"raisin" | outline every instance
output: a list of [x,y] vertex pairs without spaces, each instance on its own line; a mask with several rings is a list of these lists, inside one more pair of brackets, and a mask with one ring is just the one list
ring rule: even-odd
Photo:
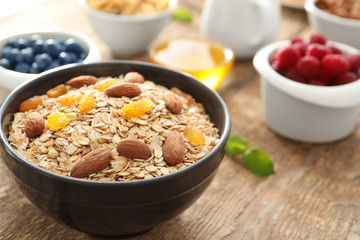
[[53,130],[58,130],[67,126],[69,120],[65,114],[63,113],[57,112],[53,112],[55,113],[51,113],[47,118],[48,122],[48,127]]
[[79,104],[79,109],[81,113],[85,114],[87,113],[94,108],[95,103],[93,95],[89,94],[88,94],[83,97],[82,98]]
[[104,80],[97,82],[94,87],[94,88],[100,91],[102,91],[110,87],[111,86],[119,83],[119,81],[115,79],[109,78]]
[[188,139],[190,142],[195,144],[202,145],[205,143],[205,138],[201,130],[195,126],[193,125],[187,125],[184,129],[184,137]]
[[62,85],[59,85],[47,91],[47,93],[46,93],[49,98],[54,98],[58,97],[67,93],[67,89],[65,85],[64,84],[60,84]]
[[134,102],[130,104],[125,106],[122,111],[123,118],[126,120],[135,117],[139,117],[146,113],[147,112],[151,111],[153,108],[153,104],[152,104],[147,101],[141,101],[137,102]]
[[22,102],[19,107],[19,111],[21,112],[25,112],[31,109],[35,109],[38,105],[42,104],[42,98],[39,96],[34,96]]
[[65,106],[69,106],[70,105],[74,102],[80,100],[82,98],[82,94],[80,92],[74,91],[66,94],[62,95],[57,98],[57,101]]

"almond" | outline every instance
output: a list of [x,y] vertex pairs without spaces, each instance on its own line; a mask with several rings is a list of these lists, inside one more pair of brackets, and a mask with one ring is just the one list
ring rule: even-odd
[[178,114],[182,111],[183,105],[182,101],[181,100],[176,94],[171,93],[167,93],[164,95],[164,99],[166,107],[172,112],[176,114]]
[[82,76],[75,77],[66,82],[66,84],[74,88],[80,88],[86,85],[90,85],[95,84],[98,80],[95,76],[87,75],[80,75]]
[[45,122],[43,118],[40,114],[36,112],[32,112],[26,117],[25,126],[25,132],[27,137],[33,137],[37,136],[41,134],[45,128]]
[[182,134],[178,132],[176,132],[172,131],[166,139],[164,144],[162,148],[163,157],[166,162],[171,165],[175,165],[180,163],[183,162],[185,153],[185,143]]
[[151,157],[152,154],[150,149],[148,145],[141,141],[136,139],[127,138],[119,142],[117,146],[117,152],[122,156],[129,158],[143,159],[147,159]]
[[133,97],[137,96],[141,94],[141,90],[137,85],[130,83],[119,83],[121,84],[117,84],[110,87],[105,90],[105,94],[106,94],[111,97],[123,97],[121,96],[129,97]]
[[180,96],[181,96],[187,100],[187,104],[190,105],[194,102],[194,100],[192,96],[191,95],[184,92],[178,88],[177,87],[173,87],[169,90],[172,92]]
[[75,164],[71,170],[71,176],[74,177],[81,178],[86,177],[91,174],[100,171],[104,169],[109,165],[111,160],[112,160],[112,156],[111,152],[108,148],[104,147],[102,147],[94,150],[93,150],[87,154]]
[[139,74],[141,73],[135,72],[128,72],[124,77],[124,81],[130,83],[144,83],[145,79],[144,79],[143,75]]

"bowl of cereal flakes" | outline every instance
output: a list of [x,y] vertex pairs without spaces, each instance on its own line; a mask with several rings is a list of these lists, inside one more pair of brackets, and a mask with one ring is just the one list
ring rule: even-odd
[[360,1],[346,0],[341,1],[325,0],[306,0],[305,5],[305,9],[307,13],[310,24],[315,31],[322,34],[331,40],[343,43],[360,49]]
[[19,188],[32,203],[54,218],[78,230],[93,234],[116,235],[123,235],[143,232],[180,214],[198,199],[213,180],[224,155],[223,150],[230,132],[230,116],[226,105],[219,95],[189,75],[145,62],[119,60],[61,67],[47,72],[25,83],[10,93],[0,107],[1,129],[0,133],[1,155]]
[[177,0],[160,0],[156,1],[150,0],[142,0],[138,1],[126,0],[122,1],[110,0],[101,1],[97,0],[77,0],[79,4],[86,14],[89,20],[96,32],[100,37],[110,48],[116,56],[122,57],[126,57],[143,53],[166,27],[169,24],[172,17],[172,12],[177,4]]

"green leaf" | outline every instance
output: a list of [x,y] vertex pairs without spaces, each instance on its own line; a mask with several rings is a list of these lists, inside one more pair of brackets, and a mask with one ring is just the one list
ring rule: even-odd
[[243,156],[243,162],[246,168],[255,174],[261,176],[267,176],[275,173],[273,163],[270,157],[266,154],[256,147],[246,150]]
[[192,20],[192,16],[191,12],[186,9],[182,7],[176,7],[173,12],[173,18],[174,18],[180,21],[185,22],[191,22]]
[[225,146],[225,153],[230,157],[234,155],[241,154],[247,149],[248,149],[248,144],[247,140],[243,138],[240,135],[233,133],[229,136],[229,138]]

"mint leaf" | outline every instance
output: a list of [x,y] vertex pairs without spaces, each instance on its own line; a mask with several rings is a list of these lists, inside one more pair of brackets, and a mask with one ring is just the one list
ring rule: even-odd
[[229,156],[238,155],[236,154],[241,154],[248,148],[248,144],[247,140],[241,137],[240,135],[232,133],[229,137],[229,138],[225,146],[225,153]]
[[275,173],[273,163],[270,157],[266,154],[256,147],[249,149],[245,151],[242,157],[243,157],[243,162],[246,168],[255,174],[261,176],[267,176]]
[[191,22],[192,20],[192,16],[191,12],[184,8],[180,7],[176,7],[173,12],[172,15],[174,16],[172,17],[180,21],[185,22]]

